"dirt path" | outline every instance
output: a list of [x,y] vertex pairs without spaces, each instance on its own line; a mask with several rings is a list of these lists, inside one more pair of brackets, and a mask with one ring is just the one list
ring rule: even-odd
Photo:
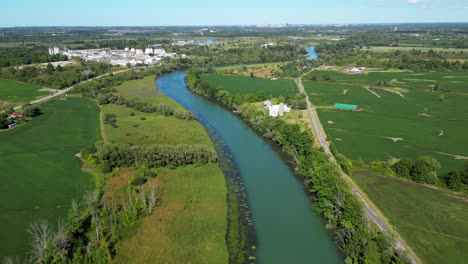
[[368,87],[364,87],[365,89],[376,96],[376,97],[381,98],[381,96],[379,94],[372,90]]
[[[313,126],[314,133],[318,139],[321,147],[323,147],[324,151],[329,157],[330,162],[332,162],[336,164],[340,171],[340,175],[348,184],[354,195],[361,201],[364,206],[364,209],[369,219],[374,222],[381,231],[385,233],[392,233],[397,234],[396,237],[394,247],[399,250],[407,252],[412,263],[421,263],[421,262],[413,251],[395,230],[384,219],[383,215],[377,208],[365,195],[348,175],[341,170],[336,162],[335,158],[331,152],[328,143],[327,143],[325,134],[323,131],[322,125],[319,120],[318,115],[315,111],[315,106],[311,104],[309,97],[306,93],[302,81],[302,77],[317,69],[313,69],[299,77],[295,81],[300,92],[306,96],[307,109]],[[371,90],[367,87],[366,89],[375,95],[380,98],[380,95]]]

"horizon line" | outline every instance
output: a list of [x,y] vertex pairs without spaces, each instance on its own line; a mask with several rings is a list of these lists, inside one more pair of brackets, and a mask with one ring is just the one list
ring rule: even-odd
[[251,27],[266,26],[264,27],[273,26],[335,26],[339,25],[342,26],[365,25],[403,25],[426,24],[468,24],[468,21],[457,22],[453,21],[448,21],[446,22],[366,22],[344,23],[303,23],[268,23],[246,24],[184,24],[150,25],[35,25],[13,26],[0,26],[1,29],[6,28],[80,28],[101,28],[130,27],[152,28],[157,27],[224,27]]

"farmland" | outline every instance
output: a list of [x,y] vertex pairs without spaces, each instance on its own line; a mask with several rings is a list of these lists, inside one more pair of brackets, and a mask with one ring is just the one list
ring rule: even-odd
[[415,90],[423,90],[428,91],[432,86],[437,84],[439,90],[444,90],[452,92],[468,93],[468,74],[465,72],[370,72],[367,74],[359,74],[355,75],[351,74],[343,74],[337,71],[315,71],[304,78],[309,80],[312,76],[321,77],[328,75],[330,76],[332,81],[349,84],[355,84],[372,86],[376,86],[379,81],[385,81],[390,86],[396,88],[401,88]]
[[31,85],[21,83],[11,80],[6,80],[0,79],[0,109],[2,106],[2,102],[5,102],[15,104],[19,104],[26,103],[38,97],[47,95],[49,92],[43,92],[39,91],[39,88]]
[[65,100],[57,100],[46,103],[39,107],[45,113],[24,125],[13,130],[0,133],[0,178],[2,182],[0,189],[0,194],[2,202],[0,206],[0,220],[2,224],[0,228],[0,258],[6,255],[12,255],[24,256],[27,250],[29,238],[26,232],[27,227],[33,222],[46,218],[55,227],[60,216],[64,218],[72,199],[79,199],[84,192],[93,186],[91,176],[81,171],[82,162],[74,156],[81,149],[99,139],[99,110],[95,103],[87,99],[79,98],[70,98]]
[[[190,166],[182,167],[172,170],[164,168],[157,169],[157,178],[148,178],[148,185],[157,184],[160,193],[160,202],[153,213],[143,219],[139,226],[128,231],[124,234],[115,258],[115,263],[159,263],[163,262],[172,263],[225,263],[228,259],[228,253],[225,238],[227,225],[226,182],[223,173],[216,163],[200,166]],[[107,124],[103,125],[105,139],[117,143],[140,144],[204,144],[213,148],[213,144],[204,128],[195,120],[190,121],[139,112],[124,106],[112,105],[104,105],[102,109],[102,114],[115,114],[117,121],[117,129]],[[166,103],[178,108],[183,107],[157,90],[152,76],[142,80],[128,81],[117,87],[117,94],[129,98],[138,96],[140,99],[154,103]],[[115,176],[109,179],[107,186],[107,195],[125,194],[127,185],[132,176],[136,173],[135,169],[123,169]]]
[[259,93],[264,94],[268,97],[288,96],[292,96],[298,93],[297,88],[293,80],[287,79],[272,80],[264,78],[253,78],[242,76],[220,75],[203,75],[202,79],[209,82],[223,87],[227,90],[232,94],[240,94]]
[[353,180],[357,182],[367,195],[387,217],[390,222],[405,239],[424,263],[463,263],[468,256],[468,222],[468,201],[466,196],[457,195],[447,191],[438,190],[392,177],[381,176],[365,171],[358,171],[353,173]]
[[[398,94],[396,89],[372,89],[368,90],[361,86],[355,85],[314,81],[305,81],[304,84],[312,102],[318,107],[319,116],[329,139],[337,146],[338,150],[350,158],[356,160],[361,159],[368,162],[375,160],[386,160],[405,157],[412,158],[425,155],[432,156],[441,161],[443,171],[461,168],[468,154],[465,147],[468,143],[465,133],[468,128],[466,95],[454,94],[445,94],[445,99],[440,101],[440,93],[434,92],[409,91]],[[336,103],[358,104],[363,109],[359,112],[344,112],[332,110],[331,106]]]

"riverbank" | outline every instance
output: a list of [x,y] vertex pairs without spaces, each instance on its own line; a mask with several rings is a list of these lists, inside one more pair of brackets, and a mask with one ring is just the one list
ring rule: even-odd
[[[385,238],[386,234],[380,233],[375,226],[366,220],[362,205],[352,194],[349,188],[341,177],[335,165],[329,163],[327,155],[317,149],[312,149],[313,139],[310,132],[301,132],[300,127],[288,124],[280,119],[267,117],[262,113],[248,107],[243,107],[238,104],[233,105],[228,91],[200,80],[199,73],[195,72],[190,72],[187,77],[187,82],[193,91],[230,107],[235,106],[237,112],[247,123],[277,144],[295,160],[296,172],[303,177],[307,185],[317,198],[314,203],[314,209],[327,220],[327,226],[334,229],[338,247],[342,249],[347,256],[347,261],[370,261],[382,263],[389,263],[393,261],[405,261],[400,252],[395,252],[390,242]],[[363,223],[367,223],[367,232],[363,232]]]
[[[227,263],[228,255],[225,237],[227,225],[226,184],[222,171],[215,163],[206,165],[181,167],[174,170],[164,169],[156,169],[156,178],[148,178],[147,185],[156,184],[161,192],[160,202],[152,214],[144,218],[138,226],[125,233],[119,245],[114,261],[118,263],[161,263],[165,262],[184,263]],[[172,144],[204,144],[213,149],[213,144],[202,126],[195,120],[185,120],[148,113],[140,112],[125,106],[113,105],[106,105],[101,107],[104,115],[115,115],[117,127],[115,128],[110,124],[104,125],[104,130],[108,140],[117,143],[124,143],[142,145],[167,143]],[[156,104],[166,104],[179,109],[184,108],[163,94],[155,87],[153,75],[142,80],[128,81],[117,87],[116,95],[122,96],[129,99],[136,97],[144,101]],[[113,194],[125,193],[127,182],[138,171],[125,171],[109,180],[107,187]]]
[[340,263],[342,260],[326,230],[321,219],[311,210],[309,198],[303,190],[303,185],[295,178],[293,173],[270,144],[230,111],[226,111],[223,107],[193,93],[185,87],[184,73],[180,72],[164,76],[158,80],[158,84],[162,91],[198,115],[203,125],[212,129],[220,135],[223,143],[229,148],[233,159],[236,163],[248,200],[249,217],[255,230],[256,263],[282,263],[286,262],[299,263],[307,263],[314,259],[320,259],[322,263]]

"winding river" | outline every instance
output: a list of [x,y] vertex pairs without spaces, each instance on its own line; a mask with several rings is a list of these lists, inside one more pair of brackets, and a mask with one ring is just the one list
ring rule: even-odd
[[205,127],[215,130],[216,134],[220,136],[223,144],[229,149],[238,167],[239,173],[245,186],[250,210],[255,232],[257,263],[339,263],[343,261],[327,231],[321,218],[312,211],[310,200],[306,193],[302,184],[295,176],[276,150],[265,140],[235,115],[218,105],[188,90],[184,82],[185,72],[177,72],[158,78],[157,83],[160,90],[199,116],[200,121]]

